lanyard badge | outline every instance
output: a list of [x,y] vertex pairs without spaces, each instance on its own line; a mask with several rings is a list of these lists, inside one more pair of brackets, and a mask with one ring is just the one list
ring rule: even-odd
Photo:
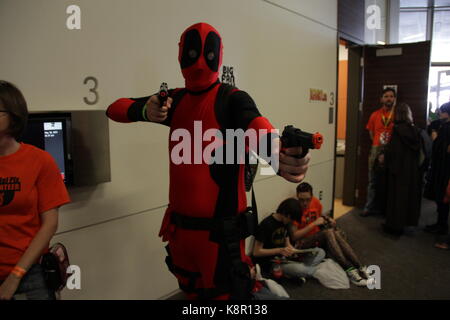
[[380,139],[379,137],[380,143],[381,145],[385,145],[390,141],[391,135],[388,129],[390,123],[392,118],[392,110],[389,114],[389,115],[387,118],[383,113],[381,119],[385,130],[380,135]]

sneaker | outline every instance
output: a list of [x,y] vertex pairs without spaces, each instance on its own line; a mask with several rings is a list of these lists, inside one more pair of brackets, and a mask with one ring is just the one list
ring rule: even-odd
[[297,281],[298,281],[299,286],[303,286],[306,282],[307,281],[305,277],[298,277]]
[[371,285],[376,286],[376,282],[375,278],[371,278],[367,280],[367,285]]
[[448,242],[439,242],[435,243],[434,247],[439,249],[446,250],[450,250],[450,246]]
[[366,287],[367,285],[367,281],[361,277],[359,273],[358,274],[358,270],[354,268],[348,271],[347,270],[347,274],[350,279],[350,280],[354,285],[362,287]]
[[363,279],[368,279],[372,276],[371,275],[368,271],[367,268],[367,266],[362,266],[359,268],[359,272]]

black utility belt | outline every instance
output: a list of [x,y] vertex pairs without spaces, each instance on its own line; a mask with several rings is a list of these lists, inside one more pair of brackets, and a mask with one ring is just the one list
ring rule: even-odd
[[181,229],[202,231],[221,232],[225,234],[232,232],[239,232],[241,238],[246,238],[251,235],[255,234],[258,223],[257,214],[253,212],[252,208],[248,207],[246,211],[235,216],[218,218],[205,218],[188,216],[175,212],[171,212],[171,223]]

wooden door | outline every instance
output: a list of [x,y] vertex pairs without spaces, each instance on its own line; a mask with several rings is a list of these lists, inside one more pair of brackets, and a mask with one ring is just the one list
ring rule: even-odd
[[411,108],[416,126],[426,129],[427,121],[427,103],[431,45],[428,41],[418,43],[381,46],[365,46],[363,56],[363,94],[358,143],[357,180],[357,188],[355,194],[356,206],[363,207],[366,201],[368,178],[368,158],[371,142],[368,132],[365,128],[371,113],[381,107],[380,103],[383,87],[387,85],[395,85],[397,89],[397,103],[406,102]]

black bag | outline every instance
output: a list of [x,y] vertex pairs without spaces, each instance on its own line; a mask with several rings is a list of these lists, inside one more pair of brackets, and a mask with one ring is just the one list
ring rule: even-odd
[[41,265],[43,269],[44,273],[44,277],[46,281],[48,288],[56,292],[61,291],[66,285],[69,274],[67,273],[67,269],[70,265],[68,256],[67,251],[64,245],[60,243],[56,243],[50,248],[49,252],[43,255],[41,259]]

